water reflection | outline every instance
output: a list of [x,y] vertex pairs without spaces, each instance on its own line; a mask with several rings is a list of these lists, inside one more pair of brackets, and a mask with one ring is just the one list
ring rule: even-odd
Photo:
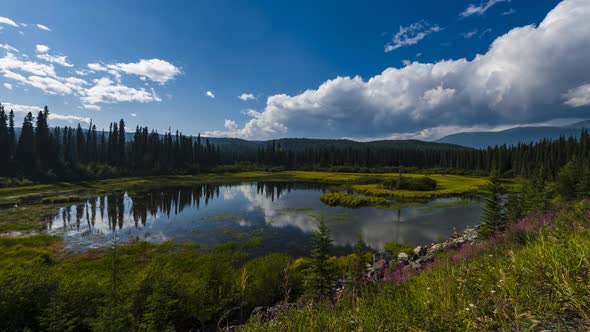
[[262,247],[254,250],[262,253],[277,251],[295,255],[302,255],[308,252],[310,244],[310,233],[315,230],[317,218],[323,215],[331,231],[337,251],[348,252],[360,235],[374,249],[381,250],[386,242],[391,241],[414,245],[432,242],[449,236],[455,229],[459,231],[470,225],[476,224],[481,214],[481,206],[479,202],[472,204],[446,208],[428,208],[436,204],[452,202],[453,198],[434,200],[420,207],[403,208],[396,210],[369,208],[351,209],[339,207],[329,207],[322,204],[319,197],[326,188],[317,184],[273,183],[248,183],[236,185],[204,185],[187,188],[178,188],[134,195],[123,193],[100,196],[79,204],[60,208],[47,226],[51,232],[64,234],[67,246],[73,250],[80,250],[107,245],[113,231],[117,231],[123,240],[138,238],[152,242],[173,241],[192,241],[213,246],[233,239],[228,234],[242,233],[246,239],[252,236],[253,232],[263,237]]

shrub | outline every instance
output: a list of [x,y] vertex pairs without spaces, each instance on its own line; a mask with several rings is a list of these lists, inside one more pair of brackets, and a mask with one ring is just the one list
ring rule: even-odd
[[408,177],[400,176],[396,178],[388,180],[384,182],[383,187],[390,190],[401,190],[424,191],[431,191],[436,189],[437,185],[437,181],[433,179],[426,176],[420,177]]

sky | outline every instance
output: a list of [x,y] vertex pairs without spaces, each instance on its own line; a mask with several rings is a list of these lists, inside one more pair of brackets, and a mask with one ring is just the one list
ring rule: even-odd
[[562,124],[590,117],[590,0],[570,0],[336,1],[151,1],[65,1],[3,0],[0,10],[0,102],[8,109],[15,109],[18,122],[26,113],[47,105],[51,113],[50,125],[88,125],[91,120],[100,129],[107,128],[110,122],[123,118],[129,127],[146,126],[162,132],[177,129],[186,134],[263,139],[286,137],[349,138],[360,140],[412,138],[431,140],[458,131],[495,130],[521,125]]

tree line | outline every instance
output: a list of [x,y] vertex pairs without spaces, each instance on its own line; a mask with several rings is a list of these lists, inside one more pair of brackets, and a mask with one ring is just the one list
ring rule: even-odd
[[145,127],[136,127],[132,141],[128,139],[124,120],[111,123],[108,131],[98,131],[92,121],[85,131],[80,124],[75,128],[65,126],[52,128],[48,126],[49,111],[46,106],[35,118],[31,112],[25,115],[18,137],[14,119],[14,111],[7,112],[0,104],[0,176],[33,178],[42,180],[77,179],[114,176],[130,174],[154,174],[184,172],[194,173],[208,169],[219,163],[220,148],[212,144],[206,138],[203,142],[199,136],[195,139],[177,132],[173,135],[170,131],[162,135]]
[[347,171],[365,171],[378,170],[387,172],[410,171],[417,169],[429,169],[442,173],[455,172],[488,175],[494,168],[501,177],[531,177],[542,166],[544,178],[556,179],[558,170],[574,158],[582,169],[588,167],[590,158],[590,137],[587,130],[583,129],[578,137],[564,137],[554,140],[545,139],[536,143],[521,143],[517,145],[501,145],[478,150],[447,144],[439,144],[417,141],[381,141],[364,143],[342,140],[318,140],[290,139],[274,140],[255,150],[242,150],[228,146],[222,149],[205,138],[188,136],[178,132],[161,134],[146,127],[136,127],[133,135],[128,135],[123,120],[111,123],[108,130],[98,131],[92,122],[87,129],[67,127],[49,128],[48,123],[49,111],[46,106],[35,118],[31,112],[25,116],[18,136],[15,128],[14,111],[6,112],[0,104],[0,177],[22,177],[40,180],[72,180],[88,178],[99,178],[129,175],[184,173],[196,173],[204,171],[223,171],[244,170],[248,167],[271,169],[301,169]]
[[409,168],[426,169],[424,168],[460,171],[487,176],[494,168],[503,177],[531,177],[541,165],[547,178],[555,179],[559,169],[572,159],[576,159],[586,166],[590,159],[590,137],[586,129],[582,129],[579,137],[561,137],[555,140],[545,139],[535,143],[520,143],[516,145],[499,145],[485,149],[477,149],[465,148],[447,144],[435,144],[416,141],[400,141],[393,144],[383,141],[368,145],[354,144],[347,142],[328,144],[309,144],[299,149],[286,148],[281,145],[282,140],[269,142],[266,147],[260,148],[255,153],[241,158],[265,165],[278,166],[287,168],[328,169],[348,171],[365,170],[380,168],[386,171],[397,172],[401,166],[409,171],[414,171]]

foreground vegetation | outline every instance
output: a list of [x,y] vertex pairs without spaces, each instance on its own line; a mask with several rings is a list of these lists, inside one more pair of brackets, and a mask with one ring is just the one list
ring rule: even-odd
[[556,213],[534,214],[512,225],[506,232],[497,234],[487,240],[439,255],[434,264],[430,265],[421,273],[409,274],[392,271],[388,282],[368,285],[361,290],[360,295],[345,294],[334,301],[309,302],[301,309],[284,310],[271,321],[252,320],[246,327],[245,331],[340,331],[344,330],[365,331],[401,331],[424,330],[430,331],[501,330],[587,330],[590,326],[590,243],[590,202],[586,201],[564,207]]

